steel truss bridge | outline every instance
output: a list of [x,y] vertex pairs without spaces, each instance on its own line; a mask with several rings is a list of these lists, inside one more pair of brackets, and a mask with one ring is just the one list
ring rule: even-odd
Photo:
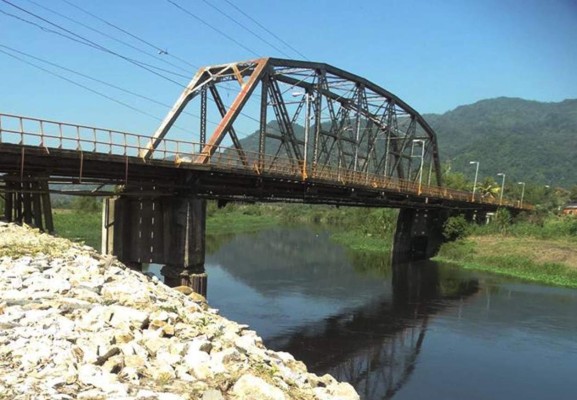
[[[499,201],[443,187],[436,134],[420,114],[392,93],[363,78],[326,64],[269,58],[206,67],[199,70],[154,134],[136,134],[100,128],[5,114],[0,115],[0,173],[4,173],[4,190],[35,191],[34,186],[25,184],[27,179],[43,179],[51,182],[87,183],[101,185],[77,193],[94,195],[111,194],[108,184],[122,185],[124,195],[157,197],[186,193],[202,198],[250,201],[295,201],[316,203],[406,208],[441,208],[491,211],[499,207]],[[517,211],[521,208],[514,202],[503,200],[501,205]],[[241,138],[240,132],[255,132],[250,140]],[[177,132],[177,123],[185,123],[184,134]]]

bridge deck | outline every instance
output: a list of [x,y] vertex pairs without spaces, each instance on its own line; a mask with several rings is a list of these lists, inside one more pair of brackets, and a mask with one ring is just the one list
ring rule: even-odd
[[[477,197],[473,199],[471,193],[435,186],[385,177],[363,172],[328,166],[318,169],[313,166],[304,167],[291,160],[264,154],[246,153],[245,160],[237,158],[236,149],[218,146],[209,158],[200,153],[200,149],[206,148],[206,144],[164,139],[147,160],[140,156],[148,150],[149,136],[10,115],[0,115],[0,173],[13,174],[15,180],[28,175],[48,174],[50,182],[63,182],[113,184],[142,189],[131,194],[142,196],[171,195],[178,192],[186,192],[207,198],[253,201],[295,201],[314,203],[388,207],[452,208],[494,210],[499,206],[499,199]],[[531,206],[525,204],[521,208],[517,203],[503,199],[502,207],[530,210]]]

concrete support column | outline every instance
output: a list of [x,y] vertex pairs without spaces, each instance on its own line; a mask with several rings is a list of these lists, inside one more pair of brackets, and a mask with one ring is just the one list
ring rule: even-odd
[[165,265],[161,270],[161,274],[163,275],[165,284],[170,287],[183,286],[188,286],[195,292],[200,294],[206,297],[207,293],[207,287],[208,277],[203,266],[198,266],[194,268],[186,268],[175,265]]
[[448,212],[443,210],[429,209],[401,209],[399,213],[393,246],[393,263],[401,263],[416,260],[428,259],[434,256],[437,252],[444,240],[443,233],[443,225],[448,217]]
[[127,265],[136,266],[146,263],[154,263],[163,265],[161,272],[167,285],[172,286],[188,286],[202,295],[206,296],[207,278],[204,268],[205,254],[206,200],[189,197],[138,198],[119,196],[121,197],[106,200],[103,212],[103,222],[102,249],[103,253],[114,254]]

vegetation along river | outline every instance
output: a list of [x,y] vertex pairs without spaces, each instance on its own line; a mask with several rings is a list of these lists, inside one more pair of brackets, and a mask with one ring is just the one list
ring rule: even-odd
[[392,267],[387,256],[374,256],[353,253],[330,241],[326,232],[302,228],[274,228],[257,232],[208,238],[206,268],[209,275],[208,297],[211,306],[220,309],[221,314],[235,321],[248,324],[260,334],[268,347],[289,352],[306,363],[311,371],[320,374],[329,373],[354,385],[363,399],[574,399],[577,361],[577,290],[549,287],[430,262],[422,262]]

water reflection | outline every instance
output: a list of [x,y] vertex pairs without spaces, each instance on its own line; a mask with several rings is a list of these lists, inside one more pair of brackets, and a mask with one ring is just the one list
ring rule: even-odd
[[[333,299],[342,303],[347,303],[347,297],[357,305],[359,300],[352,299],[358,295],[362,298],[370,298],[383,292],[383,286],[390,287],[390,283],[382,279],[391,273],[387,257],[369,262],[364,258],[359,256],[351,269],[351,258],[342,247],[330,241],[327,232],[316,232],[304,229],[271,229],[255,233],[238,235],[220,246],[218,251],[207,256],[207,269],[215,265],[222,267],[234,278],[257,291],[260,295],[275,297],[288,293],[297,293],[306,297]],[[379,280],[374,278],[375,273],[382,276]]]
[[425,337],[429,317],[452,304],[451,299],[465,298],[478,292],[478,283],[474,280],[464,284],[451,286],[449,290],[444,290],[440,284],[437,266],[429,261],[395,266],[395,275],[401,274],[401,278],[396,276],[392,298],[381,297],[358,308],[334,315],[289,335],[282,335],[266,340],[269,346],[287,351],[304,361],[312,371],[320,374],[329,373],[338,379],[350,382],[365,399],[387,399],[392,397],[409,378],[416,365],[418,356]]
[[289,352],[306,363],[310,371],[320,374],[329,373],[338,379],[351,382],[364,399],[386,399],[392,397],[408,380],[415,368],[431,316],[477,293],[480,287],[475,279],[463,279],[439,268],[433,262],[417,262],[391,267],[388,256],[349,255],[343,248],[329,241],[326,233],[300,229],[276,229],[248,235],[240,235],[221,245],[216,253],[207,257],[207,269],[209,273],[209,301],[226,316],[250,325],[260,333],[268,347]]

